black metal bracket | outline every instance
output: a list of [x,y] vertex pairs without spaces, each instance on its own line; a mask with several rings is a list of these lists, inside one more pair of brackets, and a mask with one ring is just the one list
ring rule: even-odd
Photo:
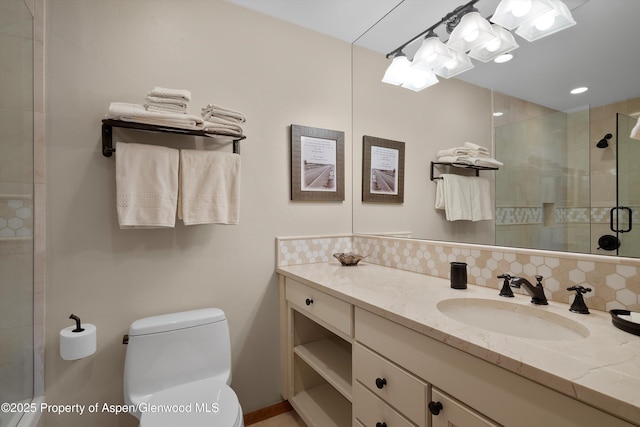
[[113,146],[113,129],[114,127],[131,129],[154,132],[170,133],[184,135],[188,135],[206,137],[212,138],[216,137],[223,138],[232,138],[233,146],[233,152],[240,155],[240,146],[238,142],[246,138],[246,136],[236,137],[232,137],[213,133],[202,130],[196,130],[177,128],[140,123],[109,119],[102,119],[102,154],[106,157],[111,157],[116,150]]
[[432,161],[430,168],[430,180],[432,181],[442,179],[442,177],[438,177],[434,176],[434,167],[437,165],[442,165],[459,168],[470,169],[475,169],[475,176],[479,176],[479,170],[498,170],[498,168],[481,166],[465,164],[465,163],[436,162]]

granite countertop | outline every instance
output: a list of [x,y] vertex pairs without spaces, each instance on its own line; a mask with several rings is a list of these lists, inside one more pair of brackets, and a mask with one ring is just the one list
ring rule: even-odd
[[[451,289],[449,280],[362,262],[356,267],[343,267],[337,262],[331,262],[278,267],[277,272],[426,335],[604,411],[640,426],[640,337],[620,330],[612,325],[610,313],[593,310],[587,315],[569,312],[569,305],[550,301],[548,306],[532,306],[528,295],[516,294],[514,298],[498,297],[498,289],[470,285],[464,290]],[[438,311],[437,304],[441,301],[454,298],[480,298],[502,302],[506,301],[553,313],[578,322],[590,332],[587,337],[559,341],[516,337],[481,329],[455,320]],[[496,278],[496,286],[502,281]]]

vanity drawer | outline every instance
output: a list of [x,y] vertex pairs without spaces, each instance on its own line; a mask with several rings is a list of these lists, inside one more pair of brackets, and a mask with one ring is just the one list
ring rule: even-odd
[[426,422],[425,418],[426,402],[426,385],[417,378],[370,350],[359,344],[355,344],[353,351],[353,370],[354,378],[365,386],[372,392],[395,408],[408,418],[419,426],[424,427]]
[[285,295],[287,300],[296,306],[299,311],[310,314],[318,320],[337,329],[339,331],[351,337],[353,336],[352,305],[289,278],[286,278],[286,282]]
[[386,425],[386,427],[413,427],[413,425],[401,415],[359,383],[356,383],[354,387],[354,403],[353,401],[354,415],[356,421],[367,427],[379,425]]

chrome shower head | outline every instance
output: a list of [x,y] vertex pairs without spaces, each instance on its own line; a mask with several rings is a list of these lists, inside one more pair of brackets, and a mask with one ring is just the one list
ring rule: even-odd
[[610,133],[608,133],[595,145],[599,148],[604,148],[608,147],[608,140],[612,138],[612,134]]

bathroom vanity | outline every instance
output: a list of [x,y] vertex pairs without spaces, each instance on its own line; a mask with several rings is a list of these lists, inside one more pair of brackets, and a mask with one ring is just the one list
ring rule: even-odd
[[497,296],[499,290],[471,285],[465,290],[450,289],[448,280],[371,264],[362,264],[357,267],[343,267],[336,262],[279,267],[281,337],[283,372],[283,395],[309,426],[466,426],[517,426],[521,427],[558,426],[640,426],[640,368],[637,358],[640,353],[640,339],[613,327],[608,313],[592,311],[590,315],[571,313],[568,305],[551,302],[549,306],[532,307],[528,295],[519,294],[508,300],[512,310],[551,316],[577,330],[576,335],[563,338],[553,334],[532,337],[518,332],[532,326],[513,324],[513,328],[501,333],[454,319],[442,308],[457,304],[464,311],[466,301],[480,301],[498,307],[507,299]]

